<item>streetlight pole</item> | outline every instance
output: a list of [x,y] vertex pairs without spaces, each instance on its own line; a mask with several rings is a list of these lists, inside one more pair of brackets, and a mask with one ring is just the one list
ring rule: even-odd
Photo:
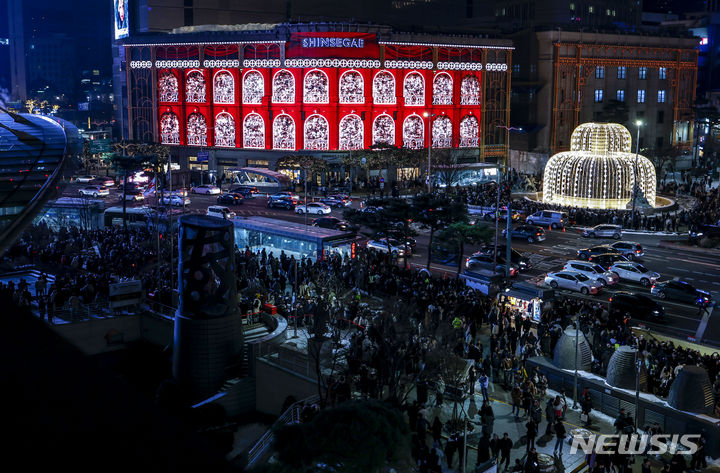
[[579,322],[576,314],[574,318],[574,324],[576,332],[575,337],[575,352],[574,375],[574,379],[573,402],[573,409],[577,408],[577,386],[578,366],[577,368],[578,360],[578,352],[579,336],[580,332],[579,327]]
[[432,118],[437,115],[429,112],[424,112],[423,115],[424,117],[428,118],[428,154],[427,177],[427,192],[431,193],[432,189],[431,174],[431,158],[432,136],[431,126],[432,124]]
[[[510,268],[511,266],[511,234],[510,230],[511,226],[511,200],[509,200],[507,205],[506,228],[506,274],[509,279],[511,272]],[[508,156],[506,158],[506,165],[507,179],[509,183],[510,174],[509,161],[509,154],[510,150],[509,143],[510,131],[522,131],[522,127],[514,127],[510,126],[496,125],[496,127],[505,129],[507,132]],[[496,222],[499,214],[499,190],[498,192],[498,205],[496,208]],[[496,241],[497,239],[497,225],[496,223]],[[497,253],[497,244],[495,250]]]
[[636,139],[636,152],[633,169],[633,189],[632,194],[631,227],[635,229],[635,211],[637,191],[638,186],[637,179],[637,164],[639,152],[639,136],[640,128],[643,123],[640,119],[635,122],[637,130]]
[[634,426],[636,430],[638,425],[639,403],[639,387],[641,371],[641,363],[642,361],[639,355],[639,343],[636,342],[635,362],[637,373],[636,371],[635,396],[635,405]]

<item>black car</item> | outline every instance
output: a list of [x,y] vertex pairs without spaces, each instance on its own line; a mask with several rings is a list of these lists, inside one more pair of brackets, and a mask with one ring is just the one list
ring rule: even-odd
[[625,262],[630,261],[626,257],[618,253],[605,253],[591,256],[586,260],[592,263],[597,264],[607,269],[611,266],[617,262]]
[[695,230],[694,230],[689,233],[689,240],[690,244],[694,245],[698,245],[703,238],[715,239],[720,238],[720,226],[716,225],[702,225]]
[[342,220],[335,217],[320,217],[312,220],[312,225],[318,227],[338,230],[347,231],[350,227],[348,223]]
[[251,186],[238,186],[231,189],[230,192],[231,193],[239,194],[243,196],[243,198],[254,198],[254,194],[259,192],[257,187]]
[[629,292],[619,291],[613,294],[609,299],[610,305],[609,309],[610,313],[619,313],[623,314],[627,313],[634,318],[657,322],[665,322],[665,312],[663,306],[653,299],[643,294]]
[[[511,238],[516,239],[521,239],[526,240],[530,243],[538,242],[545,240],[545,232],[543,228],[535,226],[529,225],[520,225],[510,230],[510,234]],[[508,230],[503,230],[502,235],[506,236]]]
[[609,245],[599,245],[591,247],[577,250],[578,259],[587,260],[592,256],[604,254],[623,254],[620,250]]
[[217,197],[217,204],[226,205],[239,205],[243,204],[244,197],[240,194],[236,193],[226,193],[228,194],[223,194]]
[[661,299],[670,299],[690,304],[694,304],[701,307],[706,307],[711,304],[711,297],[708,292],[698,289],[686,282],[681,280],[672,280],[660,283],[657,283],[651,287],[651,293]]
[[288,198],[282,198],[278,199],[272,199],[268,200],[268,208],[280,208],[290,210],[294,210],[296,203],[292,199]]
[[388,236],[392,239],[400,241],[405,241],[405,245],[409,247],[413,250],[415,249],[417,244],[415,238],[407,236],[403,236],[402,232],[395,230],[389,230],[387,233],[383,232],[378,232],[375,237],[378,239],[384,238]]
[[[511,262],[515,264],[519,267],[520,271],[526,271],[532,268],[531,262],[528,258],[518,251],[511,248]],[[494,246],[487,245],[481,248],[480,252],[485,255],[492,256],[494,251]],[[498,254],[505,262],[505,257],[507,253],[506,246],[504,245],[498,245]]]

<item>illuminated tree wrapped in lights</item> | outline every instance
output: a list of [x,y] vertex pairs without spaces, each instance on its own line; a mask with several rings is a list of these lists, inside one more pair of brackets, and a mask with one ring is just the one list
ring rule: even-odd
[[273,126],[273,149],[291,150],[295,150],[295,124],[292,118],[286,114],[281,114],[274,119]]
[[222,71],[215,74],[213,84],[213,97],[215,103],[222,103],[229,104],[234,103],[235,87],[234,79],[231,73],[227,71]]
[[235,122],[233,118],[229,113],[224,112],[217,115],[215,121],[215,145],[221,147],[235,147]]
[[377,73],[373,81],[373,99],[375,104],[393,104],[396,102],[395,91],[395,80],[393,75],[390,72],[382,71]]
[[273,103],[294,103],[295,99],[295,83],[294,76],[289,71],[283,70],[275,74],[273,81]]
[[394,145],[395,141],[395,122],[389,115],[383,114],[376,118],[373,124],[372,136],[373,144],[375,145],[383,143],[384,144]]
[[436,75],[433,82],[433,105],[452,105],[453,81],[449,74],[445,73],[441,73]]
[[479,124],[477,118],[473,115],[466,115],[460,122],[459,128],[460,140],[459,147],[464,148],[469,148],[478,147]]
[[405,120],[403,124],[403,143],[404,147],[412,149],[419,149],[424,147],[424,124],[422,119],[417,115],[410,115]]
[[177,79],[175,75],[169,72],[165,72],[160,75],[158,82],[159,98],[159,102],[177,102],[179,92]]
[[264,122],[261,116],[255,113],[247,115],[243,123],[243,148],[265,148]]
[[329,129],[327,120],[323,116],[315,114],[310,116],[305,122],[304,127],[304,137],[305,149],[318,150],[325,150],[329,149]]
[[656,174],[652,162],[643,156],[632,154],[632,138],[630,133],[623,125],[612,123],[586,123],[577,127],[571,135],[571,151],[558,153],[551,157],[544,170],[543,200],[548,203],[598,209],[625,209],[631,199],[636,177],[639,189],[651,205],[655,206],[656,190]]
[[179,124],[179,120],[176,114],[171,112],[166,112],[161,117],[160,123],[161,133],[161,142],[164,144],[179,144],[180,131]]
[[340,121],[339,130],[339,147],[343,150],[363,149],[363,123],[359,116],[352,114],[346,116]]
[[478,78],[474,75],[466,75],[461,82],[461,105],[478,105],[480,102],[480,84]]
[[452,124],[450,118],[446,116],[439,116],[432,122],[432,144],[433,148],[450,148],[452,141]]
[[264,93],[264,80],[261,74],[257,71],[248,71],[243,78],[243,104],[261,104]]
[[203,146],[207,144],[207,126],[205,117],[199,113],[193,113],[188,117],[187,128],[188,145]]
[[406,106],[413,106],[424,105],[424,96],[425,92],[424,87],[424,80],[421,74],[417,72],[412,72],[405,77],[404,84],[404,97]]
[[364,99],[364,82],[361,74],[356,71],[348,71],[341,76],[339,86],[339,98],[341,103],[363,103]]
[[206,86],[204,76],[200,71],[192,71],[187,75],[186,84],[186,102],[191,103],[202,103],[206,102]]
[[314,70],[307,73],[304,80],[304,103],[329,103],[329,95],[328,78],[324,73],[318,70]]

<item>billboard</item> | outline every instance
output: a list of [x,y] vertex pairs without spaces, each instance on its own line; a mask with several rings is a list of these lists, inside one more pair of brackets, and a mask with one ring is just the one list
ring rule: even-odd
[[117,40],[129,36],[128,5],[128,0],[114,0],[114,38]]

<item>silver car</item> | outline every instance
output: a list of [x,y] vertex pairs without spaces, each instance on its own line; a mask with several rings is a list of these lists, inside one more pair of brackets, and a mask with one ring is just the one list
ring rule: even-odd
[[602,238],[611,238],[618,239],[622,238],[622,227],[618,225],[606,224],[602,224],[594,227],[586,228],[583,232],[583,237]]
[[598,294],[603,286],[598,282],[588,277],[581,273],[572,271],[559,271],[561,272],[547,273],[545,277],[544,283],[554,288],[561,288],[580,292],[585,295],[590,294]]
[[[391,239],[390,242],[390,246],[389,251],[394,255],[401,256],[405,256],[406,252],[409,256],[411,250],[403,245],[399,241]],[[367,242],[367,248],[373,249],[381,252],[388,253],[388,243],[387,239],[383,238],[384,239],[371,240]]]
[[579,272],[592,279],[600,283],[604,286],[608,286],[616,284],[619,279],[618,275],[612,271],[606,270],[600,265],[578,260],[571,260],[566,263],[563,269],[565,271]]
[[638,282],[644,286],[648,286],[655,283],[660,277],[659,273],[651,271],[641,264],[634,262],[618,262],[610,266],[609,271],[616,273],[619,277],[621,279]]

